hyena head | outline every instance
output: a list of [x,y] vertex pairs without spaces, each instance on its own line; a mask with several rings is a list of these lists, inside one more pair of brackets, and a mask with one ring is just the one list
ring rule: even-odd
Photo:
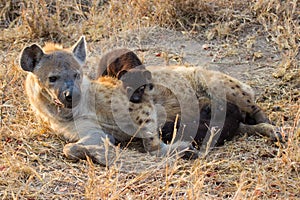
[[118,73],[117,76],[118,79],[122,80],[122,85],[124,90],[125,90],[128,97],[131,102],[136,103],[140,103],[144,94],[145,90],[151,90],[153,89],[153,85],[151,82],[152,77],[151,72],[145,69],[133,68],[134,69],[127,70],[123,70]]
[[34,44],[24,49],[21,55],[20,64],[23,70],[31,73],[35,76],[40,88],[40,93],[50,101],[59,106],[69,109],[78,105],[81,97],[81,91],[80,87],[82,82],[82,65],[84,64],[86,57],[86,49],[85,38],[83,37],[70,49],[65,49],[52,45],[55,47],[51,49],[47,46],[43,49],[36,44]]

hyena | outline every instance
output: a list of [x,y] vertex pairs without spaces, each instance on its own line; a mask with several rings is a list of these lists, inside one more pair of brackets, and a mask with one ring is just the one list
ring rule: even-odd
[[[170,67],[146,67],[152,74],[153,87],[145,89],[142,102],[137,104],[130,102],[123,91],[121,81],[110,77],[103,80],[90,81],[82,72],[82,67],[86,59],[86,43],[83,36],[72,48],[66,49],[56,45],[47,45],[42,49],[37,43],[25,48],[21,54],[20,65],[22,69],[28,73],[25,85],[27,95],[36,115],[48,122],[55,133],[64,137],[68,144],[64,146],[63,152],[68,158],[76,160],[84,159],[88,156],[97,163],[108,165],[114,160],[117,150],[114,145],[115,141],[128,141],[133,137],[141,138],[145,151],[157,156],[176,155],[182,156],[193,154],[196,158],[199,152],[192,146],[189,137],[197,135],[200,112],[207,101],[202,99],[209,99],[212,111],[217,110],[215,104],[225,108],[227,103],[233,104],[242,112],[247,113],[260,124],[252,126],[240,124],[238,128],[249,131],[261,131],[271,137],[275,137],[272,124],[260,123],[269,121],[262,111],[254,102],[252,90],[246,85],[233,78],[218,72],[204,70],[200,68]],[[184,127],[181,133],[174,137],[168,145],[159,138],[159,126],[179,116]],[[220,121],[212,116],[213,121]],[[216,122],[215,126],[223,126]]]
[[146,88],[147,93],[143,95],[143,103],[137,104],[130,102],[123,91],[121,81],[110,77],[102,80],[92,81],[85,76],[82,71],[82,67],[86,59],[86,44],[83,36],[72,48],[65,49],[58,45],[48,44],[43,48],[36,44],[26,47],[22,52],[20,61],[20,65],[23,70],[28,72],[25,84],[25,88],[31,104],[37,116],[49,123],[54,132],[65,139],[68,143],[64,148],[64,153],[68,158],[76,160],[83,159],[87,156],[91,157],[95,162],[102,164],[107,164],[113,161],[116,149],[113,144],[117,141],[128,141],[134,136],[142,139],[147,152],[161,156],[171,153],[179,152],[179,154],[190,148],[190,144],[186,142],[179,142],[172,144],[164,144],[162,141],[153,139],[153,135],[157,133],[157,122],[155,110],[153,106],[151,95],[153,88]]
[[104,55],[100,60],[97,72],[98,77],[104,76],[108,76],[115,77],[120,80],[122,80],[122,84],[125,91],[126,91],[127,95],[131,102],[136,103],[140,103],[141,101],[146,87],[153,87],[150,83],[152,77],[150,71],[146,70],[144,66],[136,54],[128,49],[116,49]]

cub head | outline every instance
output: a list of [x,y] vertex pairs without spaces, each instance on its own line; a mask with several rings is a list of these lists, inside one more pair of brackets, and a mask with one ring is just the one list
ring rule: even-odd
[[152,77],[151,72],[145,69],[133,68],[134,69],[120,71],[117,75],[117,78],[121,80],[122,82],[123,87],[130,101],[134,103],[140,103],[144,94],[145,90],[151,90],[153,89],[153,85],[151,82]]
[[27,47],[21,52],[20,65],[23,70],[33,74],[39,85],[41,94],[54,104],[69,109],[78,105],[81,97],[81,92],[80,85],[81,87],[83,73],[82,70],[82,66],[85,62],[86,58],[86,45],[85,39],[83,36],[71,49],[63,49],[62,47],[51,44],[49,44],[42,48],[36,44]]

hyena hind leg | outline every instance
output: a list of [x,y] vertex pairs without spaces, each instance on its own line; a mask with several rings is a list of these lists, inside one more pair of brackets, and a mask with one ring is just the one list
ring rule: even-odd
[[270,121],[262,110],[255,102],[254,92],[252,88],[248,85],[243,83],[236,79],[225,74],[218,72],[208,71],[204,70],[204,71],[199,70],[197,74],[199,76],[205,81],[207,87],[207,91],[210,96],[216,97],[220,99],[224,99],[229,102],[239,107],[241,111],[246,112],[244,113],[249,113],[250,117],[254,119],[256,124],[263,123],[270,123]]
[[246,134],[246,133],[252,135],[257,135],[257,134],[268,137],[269,138],[273,141],[275,142],[276,141],[285,142],[287,138],[281,134],[281,133],[278,127],[272,125],[267,123],[262,123],[254,125],[249,125],[241,123],[240,123],[238,131],[241,133]]

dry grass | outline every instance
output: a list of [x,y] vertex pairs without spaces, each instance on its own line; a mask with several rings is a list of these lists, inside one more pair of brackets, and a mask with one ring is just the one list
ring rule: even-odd
[[[298,0],[259,0],[255,1],[205,0],[200,2],[196,0],[160,0],[156,1],[136,0],[127,1],[123,0],[98,1],[72,0],[63,1],[43,0],[24,1],[20,0],[0,0],[0,52],[0,89],[0,199],[7,199],[300,199],[300,171],[300,106],[299,101],[300,75],[299,71],[300,5]],[[214,150],[206,157],[195,161],[173,160],[166,161],[130,149],[123,152],[119,161],[109,169],[94,164],[88,160],[72,163],[62,155],[63,142],[37,121],[31,110],[24,92],[23,85],[25,74],[19,70],[17,58],[22,48],[29,43],[52,40],[58,42],[63,41],[67,46],[75,41],[82,34],[86,35],[90,45],[118,38],[121,33],[128,30],[136,30],[156,26],[180,31],[191,39],[202,40],[210,44],[216,44],[223,51],[222,58],[228,58],[232,56],[238,60],[237,54],[244,49],[254,55],[253,63],[269,62],[266,57],[268,56],[264,45],[259,53],[252,50],[262,36],[278,55],[278,61],[272,64],[275,68],[271,83],[261,78],[256,84],[262,88],[258,101],[276,124],[283,126],[284,132],[291,137],[284,146],[271,144],[263,138],[255,137],[240,137]],[[98,52],[90,46],[91,51]]]

